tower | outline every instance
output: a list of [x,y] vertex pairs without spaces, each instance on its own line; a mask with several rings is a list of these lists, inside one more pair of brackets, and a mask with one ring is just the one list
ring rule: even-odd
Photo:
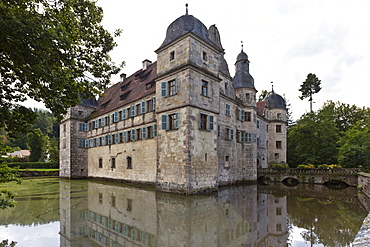
[[165,191],[169,190],[190,193],[204,188],[213,189],[217,187],[217,128],[217,115],[219,111],[219,79],[218,75],[219,65],[219,58],[223,51],[220,47],[211,42],[207,29],[201,21],[187,13],[170,24],[167,30],[166,37],[161,46],[156,50],[157,56],[156,114],[159,128],[157,140],[158,150],[156,188]]
[[87,120],[94,110],[95,110],[97,103],[96,99],[87,100],[83,99],[81,104],[75,106],[68,109],[67,113],[64,117],[60,124],[60,177],[71,178],[79,178],[88,176],[88,161],[87,157],[88,153],[87,150],[88,146],[87,139],[87,134],[89,127]]
[[278,94],[276,94],[272,87],[272,90],[269,95],[265,98],[268,118],[269,122],[268,141],[268,163],[286,163],[286,158],[287,142],[286,144],[287,136],[287,114],[286,103],[283,97]]

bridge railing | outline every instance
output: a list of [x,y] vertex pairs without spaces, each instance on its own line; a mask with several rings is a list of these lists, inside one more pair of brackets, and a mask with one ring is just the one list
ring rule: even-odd
[[361,172],[361,168],[339,168],[319,169],[312,169],[292,168],[258,168],[258,174],[274,174],[279,173],[290,174],[288,173],[295,174],[300,174],[305,175],[303,174],[312,175],[319,175],[332,174],[353,175],[357,175],[357,173]]

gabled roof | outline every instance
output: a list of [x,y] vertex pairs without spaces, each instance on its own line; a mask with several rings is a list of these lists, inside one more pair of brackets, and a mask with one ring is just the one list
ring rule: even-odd
[[157,76],[157,72],[156,70],[157,66],[156,62],[155,62],[148,66],[146,70],[141,69],[125,79],[124,81],[118,83],[107,89],[102,97],[98,99],[98,104],[97,108],[92,117],[96,117],[107,113],[116,109],[121,108],[148,95],[155,93],[156,88],[155,84],[155,80]]

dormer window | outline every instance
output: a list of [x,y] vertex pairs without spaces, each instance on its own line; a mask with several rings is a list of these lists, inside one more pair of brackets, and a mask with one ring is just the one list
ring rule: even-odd
[[207,53],[203,51],[203,60],[206,61],[207,61]]
[[174,60],[175,56],[175,51],[171,51],[173,52],[170,52],[170,61]]
[[120,101],[121,101],[125,100],[131,91],[128,92],[122,95],[120,95]]

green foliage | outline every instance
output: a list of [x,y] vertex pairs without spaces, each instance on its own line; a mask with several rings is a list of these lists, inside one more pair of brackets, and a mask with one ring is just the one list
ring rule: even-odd
[[258,97],[258,102],[263,101],[269,94],[270,93],[266,90],[262,90]]
[[370,118],[368,116],[364,121],[360,121],[355,125],[347,131],[343,135],[338,142],[340,146],[338,150],[338,164],[347,167],[354,167],[354,168],[362,166],[366,172],[367,171],[370,170],[370,127],[369,122]]
[[9,163],[8,166],[11,167],[19,167],[19,169],[31,169],[36,168],[51,169],[55,169],[59,168],[59,163],[57,162],[15,162],[13,163]]
[[285,168],[289,168],[288,164],[286,163],[272,163],[268,165],[270,166],[268,167],[278,169]]
[[288,131],[288,142],[287,144],[288,162],[293,168],[300,164],[319,164],[328,163],[330,164],[337,163],[336,157],[337,153],[337,142],[339,139],[339,133],[333,121],[318,114],[312,112],[302,116],[298,121],[296,125],[290,127]]
[[103,16],[103,9],[95,5],[95,1],[83,0],[62,0],[58,1],[40,0],[10,0],[1,2],[0,7],[0,76],[0,99],[0,115],[2,119],[0,126],[12,136],[18,133],[24,133],[30,128],[30,124],[37,118],[35,113],[19,104],[29,97],[42,102],[57,116],[65,113],[67,108],[75,105],[81,101],[81,94],[86,98],[90,98],[102,92],[109,84],[111,75],[118,73],[119,69],[111,60],[109,53],[116,45],[111,34],[103,28],[101,23]]
[[[23,182],[20,178],[19,180],[18,168],[11,168],[4,164],[0,164],[0,183],[4,183],[8,182],[15,181],[19,184]],[[0,188],[0,209],[4,209],[10,207],[14,207],[15,203],[14,199],[15,195],[13,192],[4,188]]]
[[300,164],[302,165],[298,165],[297,168],[302,169],[315,169],[315,165],[311,164],[306,164],[308,165]]
[[30,149],[31,149],[30,160],[31,161],[35,162],[36,161],[41,161],[45,159],[45,153],[48,142],[48,137],[43,134],[40,130],[41,129],[35,129],[30,132],[28,136]]
[[17,243],[18,242],[12,241],[10,244],[8,240],[2,240],[1,244],[0,242],[0,247],[15,247]]
[[309,98],[310,104],[310,110],[312,113],[312,95],[319,92],[321,89],[320,85],[321,83],[321,82],[315,74],[309,73],[307,76],[306,80],[303,82],[299,91],[301,91],[301,96],[298,97],[302,100],[306,98]]

